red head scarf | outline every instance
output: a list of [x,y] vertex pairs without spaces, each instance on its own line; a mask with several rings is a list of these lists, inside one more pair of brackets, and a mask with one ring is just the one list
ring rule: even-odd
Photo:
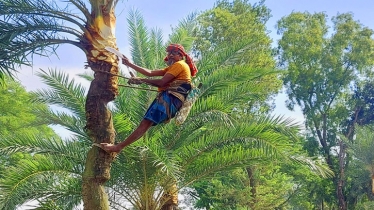
[[[190,68],[191,76],[195,76],[198,71],[198,70],[193,60],[185,51],[184,47],[182,45],[178,44],[171,44],[167,47],[166,51],[168,52],[173,51],[179,51],[185,58],[186,56],[186,62]],[[164,60],[167,61],[168,59],[166,56]]]

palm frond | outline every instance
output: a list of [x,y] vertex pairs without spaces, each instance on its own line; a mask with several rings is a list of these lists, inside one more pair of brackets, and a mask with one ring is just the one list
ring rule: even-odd
[[145,67],[152,69],[158,69],[162,68],[165,64],[164,58],[165,56],[165,47],[163,43],[163,35],[161,30],[156,28],[157,29],[152,29],[150,33],[149,47],[148,56],[150,59],[149,65]]
[[69,114],[64,111],[61,111],[49,109],[34,109],[33,111],[38,117],[35,122],[35,125],[41,124],[40,125],[46,124],[51,125],[57,125],[62,127],[66,129],[71,132],[72,132],[72,135],[85,139],[89,138],[84,128],[86,124],[85,119],[86,118],[77,117],[73,115]]
[[168,43],[178,43],[184,46],[184,47],[187,52],[190,51],[193,45],[193,41],[197,38],[195,37],[194,37],[193,33],[196,29],[196,19],[197,13],[190,13],[186,18],[181,20],[178,24],[177,27],[173,28],[173,33],[169,36],[169,40]]
[[50,68],[48,72],[42,70],[36,74],[42,79],[42,81],[46,84],[51,88],[47,90],[41,90],[33,92],[37,97],[37,101],[60,106],[69,110],[79,118],[85,118],[85,109],[84,109],[86,89],[80,84],[76,84],[74,79],[69,80],[69,75]]
[[37,137],[39,136],[29,135],[18,135],[3,139],[0,143],[0,153],[8,155],[18,152],[24,152],[32,154],[48,154],[61,157],[63,159],[68,159],[76,162],[77,166],[78,166],[84,163],[86,151],[88,150],[87,142],[81,142],[76,140],[72,141],[63,141],[58,138],[46,139]]
[[144,114],[148,107],[155,97],[157,95],[153,92],[148,91],[144,90],[140,90],[131,88],[124,88],[122,89],[121,89],[119,94],[114,102],[115,108],[115,113],[124,113],[128,116],[131,121],[135,122],[139,122],[142,118]]
[[374,146],[374,135],[373,128],[369,126],[358,126],[356,129],[356,138],[353,142],[348,140],[345,136],[341,135],[340,136],[340,137],[348,147],[348,152],[350,153],[361,162],[363,163],[366,169],[372,173],[374,173],[374,156],[373,152]]
[[139,11],[137,10],[131,10],[127,19],[127,21],[129,25],[129,32],[131,49],[131,53],[134,63],[140,66],[147,66],[147,62],[146,61],[148,60],[147,55],[149,38],[148,31],[145,25],[144,20]]
[[[67,1],[74,5],[77,9],[82,12],[82,13],[86,19],[85,23],[86,22],[91,22],[91,20],[92,18],[88,8],[87,7],[84,1],[80,0],[69,0]],[[111,5],[110,3],[109,5]]]
[[75,205],[79,204],[80,199],[75,199],[80,197],[79,182],[75,182],[76,184],[73,189],[68,180],[73,179],[80,179],[80,173],[72,173],[72,168],[75,162],[66,161],[66,159],[46,157],[44,156],[37,156],[37,157],[20,162],[16,167],[10,167],[5,173],[6,179],[0,180],[0,188],[2,191],[2,196],[0,200],[3,205],[3,209],[14,209],[17,205],[22,204],[28,201],[44,197],[50,197],[55,198],[64,197],[62,189],[64,189],[65,193],[76,198],[73,199]]
[[14,71],[21,65],[31,65],[30,55],[37,55],[48,56],[55,53],[56,47],[60,44],[66,43],[71,44],[83,49],[80,43],[68,38],[72,36],[79,38],[86,27],[84,27],[86,20],[77,15],[73,14],[66,8],[61,8],[54,1],[32,0],[8,0],[0,2],[1,13],[0,16],[0,43],[2,43],[0,49],[0,72],[10,74]]
[[92,71],[90,72],[85,72],[81,74],[77,74],[77,76],[81,78],[86,80],[87,81],[91,82],[94,78],[93,72]]
[[179,169],[180,169],[178,161],[174,158],[173,151],[169,150],[165,150],[165,146],[164,145],[159,143],[160,141],[159,137],[163,138],[160,136],[152,136],[152,137],[147,143],[147,144],[149,151],[150,156],[154,160],[152,160],[154,167],[158,169],[164,176],[171,177],[176,180],[180,178],[181,175]]
[[188,166],[191,166],[185,169],[188,171],[188,175],[185,176],[186,179],[182,182],[182,186],[187,186],[194,182],[198,180],[202,180],[213,176],[217,172],[225,170],[226,171],[230,171],[230,170],[250,163],[248,161],[256,159],[260,159],[266,157],[262,154],[252,149],[246,149],[239,147],[231,147],[223,149],[217,150],[217,149],[205,154],[204,158],[195,159],[197,160],[192,164]]
[[238,40],[235,44],[231,44],[223,43],[216,47],[217,48],[213,51],[202,52],[201,60],[198,62],[197,66],[203,76],[208,76],[214,71],[226,67],[231,67],[239,65],[244,65],[245,63],[243,61],[244,53],[247,51],[251,41],[250,39],[241,39],[243,40]]
[[321,160],[317,158],[312,158],[304,156],[290,156],[290,159],[294,161],[294,163],[301,165],[306,166],[313,172],[318,175],[324,178],[331,177],[335,176],[333,171],[328,167],[328,165]]
[[[264,124],[259,124],[254,121],[250,121],[243,124],[236,124],[230,127],[222,127],[207,130],[203,135],[196,138],[194,142],[188,142],[188,145],[184,145],[181,149],[186,148],[191,148],[190,151],[192,151],[191,155],[193,155],[187,159],[194,159],[205,153],[209,153],[209,151],[215,148],[219,148],[221,149],[229,145],[240,145],[244,147],[248,147],[253,149],[257,148],[261,148],[263,154],[270,156],[277,154],[276,150],[270,148],[283,148],[289,144],[286,138],[282,135],[273,131],[268,129],[268,125]],[[220,131],[225,129],[225,132]]]

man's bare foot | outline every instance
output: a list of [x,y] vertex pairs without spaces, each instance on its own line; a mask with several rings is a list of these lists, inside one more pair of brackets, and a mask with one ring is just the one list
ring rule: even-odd
[[101,143],[99,144],[95,143],[92,145],[99,147],[109,153],[118,153],[122,150],[121,149],[118,145],[107,143]]

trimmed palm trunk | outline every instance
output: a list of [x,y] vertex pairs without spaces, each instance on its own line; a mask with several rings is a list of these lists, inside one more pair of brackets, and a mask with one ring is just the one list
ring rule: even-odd
[[176,184],[174,184],[166,191],[165,191],[162,197],[162,201],[163,205],[161,208],[161,210],[177,210],[178,208],[178,189]]
[[[87,31],[83,39],[86,51],[88,66],[95,72],[94,79],[91,83],[87,96],[85,108],[86,108],[86,122],[87,120],[86,130],[93,143],[103,143],[101,142],[114,143],[115,131],[113,126],[112,115],[107,106],[108,102],[113,101],[118,94],[118,78],[110,75],[113,74],[118,74],[118,62],[115,56],[103,49],[107,46],[116,48],[114,33],[115,25],[114,6],[112,1],[100,1],[92,2],[91,22],[86,27]],[[82,197],[85,210],[109,210],[108,197],[103,186],[110,178],[110,167],[114,157],[113,155],[109,154],[97,147],[93,147],[88,151],[84,172],[82,178]]]

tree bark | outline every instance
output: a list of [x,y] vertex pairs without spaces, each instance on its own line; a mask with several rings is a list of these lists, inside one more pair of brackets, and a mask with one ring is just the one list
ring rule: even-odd
[[257,197],[257,181],[254,174],[255,170],[256,170],[254,166],[249,166],[251,167],[247,167],[246,169],[249,180],[249,184],[251,188],[251,195],[252,199],[249,205],[250,209],[256,209]]
[[[86,131],[92,142],[97,144],[104,143],[114,143],[115,137],[115,132],[111,113],[107,107],[108,102],[113,101],[118,94],[118,77],[112,75],[118,75],[118,62],[117,57],[103,49],[107,46],[116,48],[115,28],[116,20],[114,12],[114,8],[116,4],[112,1],[98,0],[90,1],[91,5],[91,15],[87,16],[88,20],[81,42],[85,47],[85,51],[87,58],[88,65],[94,72],[94,80],[92,81],[87,95],[85,107],[86,111]],[[109,205],[108,196],[104,188],[104,183],[110,179],[110,167],[113,160],[114,156],[95,146],[93,146],[89,151],[87,155],[84,171],[82,175],[82,197],[84,210],[109,210]]]
[[[117,94],[116,89],[117,84],[116,79],[108,74],[97,72],[97,70],[108,72],[118,71],[117,67],[105,62],[98,62],[94,63],[90,63],[91,68],[95,71],[95,78],[91,83],[87,96],[86,103],[86,118],[87,122],[86,129],[89,136],[93,142],[98,144],[103,142],[114,143],[115,133],[111,112],[107,109],[107,103],[113,100]],[[105,182],[109,180],[110,176],[110,169],[111,163],[114,159],[114,155],[110,154],[99,148],[94,146],[88,151],[84,172],[82,178],[82,196],[85,210],[109,210],[109,206],[108,197],[105,191],[104,186]]]
[[345,210],[347,209],[344,195],[343,190],[344,186],[345,170],[346,150],[344,142],[341,139],[339,142],[339,146],[340,150],[338,155],[339,161],[339,172],[337,184],[337,196],[340,210]]

